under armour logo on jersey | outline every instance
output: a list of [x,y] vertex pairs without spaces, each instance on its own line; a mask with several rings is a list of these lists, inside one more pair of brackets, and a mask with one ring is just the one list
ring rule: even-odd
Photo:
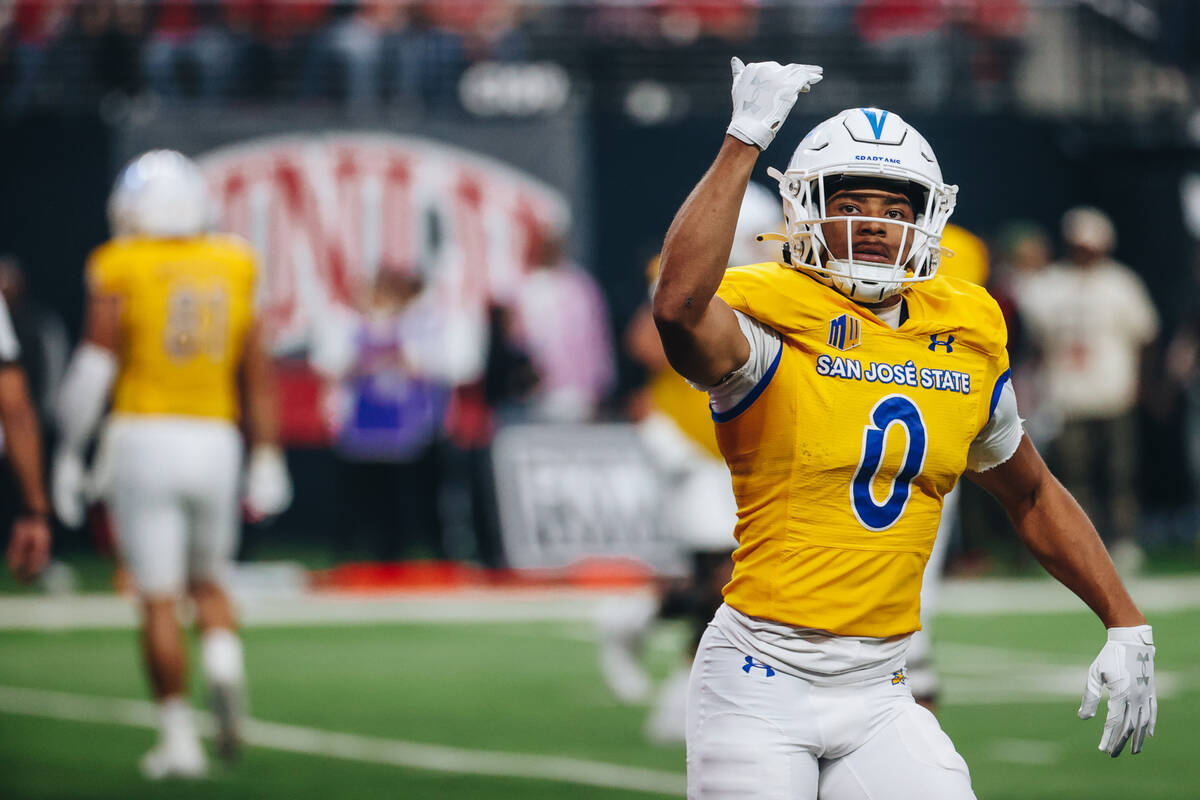
[[876,140],[878,140],[882,138],[885,121],[889,112],[885,110],[862,108],[861,110],[869,121]]
[[1145,685],[1150,682],[1150,677],[1148,672],[1149,668],[1150,657],[1150,653],[1140,653],[1136,655],[1136,660],[1141,663],[1142,674],[1135,679],[1138,684]]
[[760,668],[765,670],[765,677],[773,677],[775,674],[775,670],[771,667],[765,664],[757,662],[750,656],[746,656],[745,659],[746,663],[742,666],[742,670],[748,674],[755,668]]
[[830,321],[828,344],[840,350],[848,350],[861,344],[861,321],[855,317],[844,314]]
[[930,335],[931,342],[928,348],[930,351],[935,352],[938,346],[945,346],[947,354],[953,352],[953,348],[952,345],[955,340],[955,336],[950,333],[945,341],[940,341],[935,333]]
[[891,683],[893,686],[902,684],[906,685],[907,677],[902,669],[892,672]]

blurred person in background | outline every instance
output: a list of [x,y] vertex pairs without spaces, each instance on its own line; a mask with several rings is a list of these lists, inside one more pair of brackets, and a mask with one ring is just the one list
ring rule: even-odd
[[0,5],[0,20],[7,23],[1,32],[8,40],[4,48],[11,51],[11,74],[8,79],[9,90],[4,102],[7,112],[14,114],[24,113],[44,100],[45,84],[54,80],[53,72],[48,63],[53,47],[69,24],[74,0],[17,0],[13,3]]
[[594,419],[599,405],[611,389],[615,379],[615,364],[607,305],[602,290],[590,273],[567,258],[563,232],[542,230],[532,246],[531,268],[513,297],[513,334],[519,347],[529,355],[539,381],[531,397],[530,415],[534,420],[552,422],[584,422]]
[[1091,206],[1070,209],[1061,220],[1066,257],[1023,281],[1018,300],[1039,358],[1039,382],[1044,406],[1061,418],[1061,428],[1051,446],[1052,459],[1066,486],[1095,520],[1117,564],[1124,570],[1137,570],[1142,557],[1136,534],[1139,515],[1135,476],[1138,462],[1138,434],[1136,413],[1141,387],[1143,352],[1155,339],[1159,330],[1159,317],[1142,279],[1131,268],[1111,258],[1116,245],[1116,231],[1107,214]]
[[71,107],[94,108],[100,103],[114,97],[130,98],[140,93],[145,85],[141,60],[147,12],[143,0],[96,0],[76,5],[62,34],[53,45],[47,59],[47,72],[52,73],[55,83],[53,90],[58,101]]
[[908,71],[910,86],[908,97],[915,106],[934,107],[941,105],[949,95],[953,73],[947,26],[949,8],[940,0],[860,0],[855,9],[855,28],[871,52],[884,57],[895,66]]
[[[467,40],[462,33],[440,23],[441,4],[427,0],[416,0],[402,7],[385,42],[385,68],[395,102],[421,110],[442,109],[457,104],[459,80],[468,65]],[[451,7],[457,4],[444,4]]]
[[383,55],[385,38],[403,11],[402,5],[388,0],[361,0],[354,2],[341,1],[331,3],[329,22],[315,33],[309,47],[301,90],[302,95],[336,98],[357,109],[372,107],[380,102]]
[[448,317],[415,271],[387,266],[378,271],[363,306],[337,329],[327,328],[315,360],[323,374],[337,381],[335,408],[336,449],[342,463],[345,504],[351,518],[336,544],[342,556],[354,550],[357,541],[374,541],[373,556],[386,562],[402,557],[446,557],[440,502],[442,469],[439,457],[444,420],[457,373],[447,338]]
[[1018,220],[1005,225],[997,237],[999,255],[988,288],[1002,308],[1009,333],[1009,349],[1014,388],[1019,406],[1025,416],[1024,430],[1039,448],[1048,448],[1061,428],[1061,418],[1055,410],[1043,402],[1037,362],[1021,303],[1025,285],[1049,267],[1054,259],[1053,242],[1047,232],[1037,223]]
[[983,288],[937,273],[943,229],[956,204],[957,187],[945,183],[930,144],[898,115],[880,109],[852,107],[817,125],[799,144],[786,171],[768,170],[780,183],[787,227],[785,261],[728,270],[727,260],[748,178],[801,93],[823,78],[819,66],[733,60],[732,120],[714,162],[678,210],[666,237],[652,310],[668,359],[681,375],[707,389],[739,508],[733,578],[697,652],[689,689],[687,750],[689,798],[763,794],[811,798],[974,798],[968,768],[931,713],[914,702],[904,667],[910,634],[919,629],[921,582],[946,494],[964,473],[999,499],[1026,545],[1051,573],[1084,600],[1107,628],[1106,642],[1089,669],[1079,717],[1093,717],[1105,687],[1111,694],[1100,750],[1139,753],[1156,720],[1152,630],[1122,584],[1094,528],[1024,436],[1009,379],[1003,316]]
[[[733,497],[729,473],[716,441],[707,395],[693,387],[669,366],[647,302],[636,311],[625,331],[625,348],[630,357],[648,372],[648,383],[632,395],[628,411],[662,486],[661,517],[685,557],[689,571],[684,578],[660,580],[654,596],[640,596],[603,605],[598,612],[602,674],[615,697],[626,703],[642,702],[650,691],[650,678],[641,663],[641,651],[652,624],[659,619],[686,618],[692,629],[685,660],[661,685],[644,732],[656,743],[679,743],[685,740],[687,689],[692,654],[722,600],[721,592],[731,575],[737,507]],[[774,193],[751,181],[743,198],[728,265],[733,266],[773,260],[779,256],[778,243],[759,241],[760,233],[780,233],[783,225],[780,205]],[[652,293],[658,275],[659,259],[656,255],[647,271]]]
[[0,423],[8,464],[16,480],[17,488],[16,508],[3,510],[12,520],[6,555],[9,568],[20,581],[28,581],[40,573],[49,561],[51,538],[49,523],[49,507],[43,481],[42,445],[37,416],[30,398],[29,387],[20,361],[21,349],[4,301],[0,303]]
[[193,96],[211,102],[226,99],[233,81],[239,54],[235,39],[225,25],[222,3],[215,0],[167,0],[155,4],[150,33],[143,51],[143,66],[150,89],[167,102]]
[[[277,438],[276,405],[271,364],[253,304],[257,259],[248,244],[234,237],[208,233],[212,214],[204,178],[195,164],[178,152],[159,150],[139,155],[120,173],[107,207],[114,238],[93,251],[86,266],[87,296],[83,340],[71,358],[58,400],[59,445],[54,457],[52,487],[55,510],[67,526],[81,525],[88,496],[104,498],[112,515],[119,554],[133,575],[143,611],[142,644],[146,670],[159,710],[159,741],[140,763],[149,779],[201,776],[207,768],[186,695],[186,652],[177,615],[180,600],[190,596],[201,635],[201,661],[217,722],[217,748],[222,758],[233,759],[238,751],[238,724],[245,697],[243,651],[226,582],[239,537],[239,500],[254,518],[280,513],[291,501],[291,484]],[[89,477],[83,457],[112,393],[112,408]],[[243,485],[241,420],[251,446]]]

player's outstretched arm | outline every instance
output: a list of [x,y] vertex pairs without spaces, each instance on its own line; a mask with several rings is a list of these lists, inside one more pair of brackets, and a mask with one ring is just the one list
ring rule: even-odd
[[1096,613],[1108,630],[1107,642],[1090,668],[1079,716],[1085,719],[1095,715],[1102,687],[1109,689],[1108,714],[1099,748],[1116,758],[1130,741],[1132,754],[1140,752],[1144,738],[1153,734],[1157,713],[1153,668],[1154,647],[1151,629],[1123,585],[1096,530],[1080,506],[1050,472],[1026,435],[1013,456],[1005,463],[981,473],[967,473],[970,478],[1000,500],[1025,544],[1053,576],[1073,591]]
[[820,67],[769,62],[745,65],[736,57],[733,61],[733,117],[717,158],[678,211],[664,242],[660,275],[653,299],[653,314],[670,364],[685,377],[700,384],[713,385],[746,362],[750,351],[732,310],[715,295],[728,261],[742,199],[759,153],[769,145],[800,93],[821,80]]

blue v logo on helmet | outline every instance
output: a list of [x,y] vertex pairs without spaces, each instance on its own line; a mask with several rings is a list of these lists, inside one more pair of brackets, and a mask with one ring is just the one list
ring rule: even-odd
[[884,125],[889,112],[885,110],[862,108],[861,111],[867,118],[877,141],[883,137]]

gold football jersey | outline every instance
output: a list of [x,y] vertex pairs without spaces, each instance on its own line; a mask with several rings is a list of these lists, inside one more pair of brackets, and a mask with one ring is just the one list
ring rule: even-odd
[[118,297],[121,305],[121,349],[112,410],[119,413],[211,417],[237,420],[238,411],[237,372],[253,313],[255,257],[249,245],[236,237],[214,235],[179,239],[121,238],[112,240],[93,251],[86,268],[90,292]]
[[650,393],[656,408],[671,419],[690,440],[718,459],[722,457],[716,440],[708,402],[708,394],[696,389],[671,368],[667,367],[653,375],[649,383]]
[[897,330],[826,285],[781,264],[767,263],[729,269],[717,294],[730,305],[779,331],[784,345],[765,378],[736,408],[714,415],[719,445],[730,468],[739,509],[734,575],[725,589],[726,602],[747,615],[852,636],[888,637],[918,630],[922,574],[936,535],[944,497],[965,469],[969,446],[992,415],[1008,367],[1005,326],[997,304],[981,287],[942,275],[906,291],[908,317]]

